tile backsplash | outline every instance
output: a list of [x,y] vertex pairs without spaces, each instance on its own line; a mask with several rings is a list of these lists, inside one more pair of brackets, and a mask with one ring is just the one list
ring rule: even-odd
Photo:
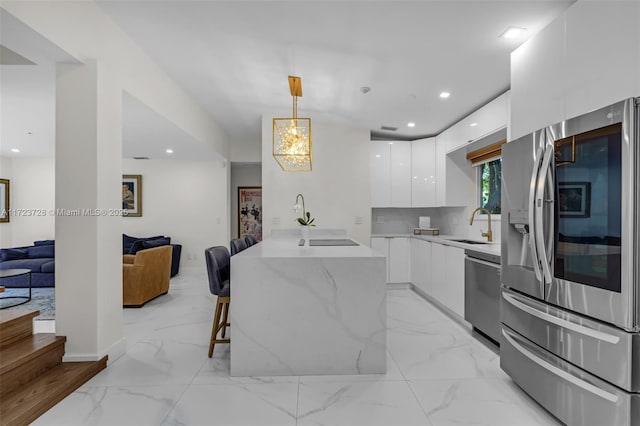
[[[486,215],[478,216],[471,227],[469,223],[469,217],[471,210],[466,207],[439,207],[435,208],[372,208],[372,234],[409,234],[418,226],[419,216],[431,216],[431,227],[440,228],[440,235],[453,235],[465,238],[482,239],[481,232],[488,229]],[[500,241],[500,219],[492,218],[493,241]]]

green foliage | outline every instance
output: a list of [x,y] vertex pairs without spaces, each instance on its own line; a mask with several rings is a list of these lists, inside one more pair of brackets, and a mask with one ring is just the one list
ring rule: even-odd
[[311,218],[311,216],[310,212],[306,212],[306,216],[300,217],[296,219],[299,224],[305,226],[316,226],[316,225],[312,223],[315,221],[315,218]]
[[501,203],[501,160],[499,159],[480,165],[480,205],[485,208],[486,208],[493,214],[500,214],[501,210],[500,201]]

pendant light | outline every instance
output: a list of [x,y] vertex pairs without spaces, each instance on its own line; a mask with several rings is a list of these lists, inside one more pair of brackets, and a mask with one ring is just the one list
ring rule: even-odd
[[288,78],[291,96],[293,97],[293,110],[292,117],[286,118],[273,118],[273,156],[281,167],[283,171],[291,172],[312,171],[312,149],[311,122],[310,118],[299,118],[297,115],[297,98],[302,96],[302,87],[300,77],[290,76]]

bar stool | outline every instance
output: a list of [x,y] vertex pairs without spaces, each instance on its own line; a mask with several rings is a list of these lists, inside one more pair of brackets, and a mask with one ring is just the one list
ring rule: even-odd
[[[215,246],[205,250],[205,257],[208,275],[210,292],[217,297],[215,313],[213,321],[208,357],[212,358],[214,347],[216,343],[230,343],[230,339],[225,339],[226,329],[230,324],[228,321],[228,315],[230,300],[230,255],[228,249],[223,246]],[[217,337],[219,332],[221,332],[221,339]]]
[[247,248],[247,244],[244,239],[234,239],[230,241],[231,255],[232,256],[246,249]]
[[244,239],[247,246],[248,247],[258,243],[257,239],[252,235],[245,235]]

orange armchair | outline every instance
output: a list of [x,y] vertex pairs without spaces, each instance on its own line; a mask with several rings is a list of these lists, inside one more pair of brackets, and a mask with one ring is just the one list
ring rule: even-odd
[[140,307],[150,300],[161,295],[168,293],[171,268],[172,247],[168,245],[138,251],[135,255],[123,255],[123,306],[129,306]]

